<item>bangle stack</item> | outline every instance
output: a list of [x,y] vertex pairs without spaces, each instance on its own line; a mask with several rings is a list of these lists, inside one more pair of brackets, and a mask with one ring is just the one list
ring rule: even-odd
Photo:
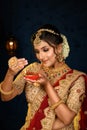
[[14,89],[12,87],[12,90],[8,92],[3,91],[2,87],[1,89],[1,84],[0,87],[0,92],[5,95],[9,95],[13,93]]
[[65,103],[64,102],[63,100],[59,100],[59,101],[52,105],[50,108],[52,110],[56,109],[61,103]]

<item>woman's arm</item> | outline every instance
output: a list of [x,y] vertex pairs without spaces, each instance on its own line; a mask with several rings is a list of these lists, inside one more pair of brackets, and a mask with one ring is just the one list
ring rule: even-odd
[[[82,103],[80,99],[84,94],[85,92],[85,81],[83,77],[84,76],[79,77],[74,83],[75,84],[72,84],[71,90],[68,91],[71,93],[69,93],[66,103],[62,102],[61,99],[58,94],[50,83],[43,74],[40,73],[39,76],[41,77],[37,80],[35,81],[30,80],[31,82],[35,82],[39,83],[44,87],[47,94],[50,100],[51,104],[51,106],[54,106],[50,108],[54,109],[52,108],[54,108],[55,113],[57,117],[62,124],[66,126],[70,124],[71,124],[71,123],[76,115],[80,109]],[[56,104],[58,105],[55,105]]]
[[[55,108],[55,111],[57,116],[61,122],[65,125],[69,125],[72,121],[76,114],[74,111],[70,110],[66,104],[62,102],[59,106],[58,104],[58,107]],[[57,94],[53,87],[49,84],[45,86],[46,91],[50,99],[52,105],[60,101],[61,100],[59,96]]]
[[56,118],[53,124],[52,130],[58,130],[64,127],[66,127],[66,125],[61,121],[57,118],[57,120]]
[[[16,58],[17,62],[16,60],[17,64],[18,65],[13,65],[16,63],[12,64],[12,67],[10,64],[8,70],[4,79],[2,83],[1,84],[0,90],[1,92],[1,100],[6,101],[10,100],[16,96],[17,94],[18,96],[18,92],[16,88],[15,90],[15,87],[13,85],[14,78],[19,71],[23,69],[25,65],[27,65],[28,62],[26,62],[28,61],[23,58],[19,59]],[[13,57],[9,60],[12,60],[16,57]]]
[[[83,76],[80,76],[74,83],[71,88],[70,91],[69,95],[68,96],[66,104],[64,103],[62,103],[59,105],[54,109],[59,120],[62,121],[65,126],[70,124],[73,120],[76,115],[76,112],[77,114],[82,104],[81,97],[82,99],[82,95],[84,98],[85,88],[85,80]],[[54,89],[54,88],[49,84],[45,86],[46,91],[50,99],[52,105],[53,105],[61,100],[60,98]]]

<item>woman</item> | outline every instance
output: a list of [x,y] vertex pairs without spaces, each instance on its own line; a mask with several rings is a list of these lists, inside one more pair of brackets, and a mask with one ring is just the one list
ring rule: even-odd
[[[85,84],[86,75],[85,73],[75,70],[71,69],[65,62],[65,59],[68,57],[70,49],[67,41],[66,37],[57,30],[55,26],[49,25],[44,25],[33,35],[31,40],[33,44],[35,52],[37,59],[41,62],[35,62],[29,65],[27,65],[28,63],[26,59],[22,58],[18,59],[15,57],[11,58],[8,63],[9,67],[6,75],[4,80],[1,84],[1,97],[3,101],[8,101],[12,99],[17,95],[21,94],[25,88],[26,97],[28,104],[28,110],[26,118],[25,123],[22,127],[21,130],[76,130],[74,129],[79,130],[80,128],[79,124],[80,118],[81,107],[84,99],[86,82]],[[14,81],[14,76],[21,70],[22,70],[18,75]],[[33,77],[31,76],[34,75]]]

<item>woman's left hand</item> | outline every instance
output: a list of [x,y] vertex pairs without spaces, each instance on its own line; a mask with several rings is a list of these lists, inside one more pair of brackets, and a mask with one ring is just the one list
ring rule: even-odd
[[44,74],[38,73],[40,74],[35,75],[37,74],[30,76],[32,75],[28,75],[24,77],[27,82],[36,83],[40,84],[40,85],[45,87],[46,86],[48,85],[46,84],[50,84],[50,83]]

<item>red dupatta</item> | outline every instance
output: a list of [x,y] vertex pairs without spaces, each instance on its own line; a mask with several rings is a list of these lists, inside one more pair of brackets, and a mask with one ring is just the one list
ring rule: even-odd
[[[44,110],[47,106],[48,108],[48,96],[46,95],[43,100],[38,110],[35,114],[33,118],[30,122],[29,127],[25,130],[41,130],[42,126],[41,127],[41,122],[40,121],[45,117],[44,112]],[[81,115],[80,126],[80,130],[86,130],[87,126],[87,122],[86,124],[87,120],[87,115],[84,114],[84,111],[87,111],[87,97],[86,97],[82,106]],[[73,72],[73,70],[70,70],[70,71],[62,76],[53,86],[54,87],[59,85],[59,80],[63,79],[67,76],[65,75]],[[86,79],[85,77],[86,81],[86,87],[87,85],[87,78],[85,75]],[[86,90],[86,96],[87,94],[87,88]]]
[[[46,95],[43,100],[38,110],[34,116],[34,117],[30,122],[29,127],[25,130],[41,130],[42,126],[41,127],[41,122],[40,121],[45,117],[44,112],[44,110],[47,106],[48,108],[48,96]],[[59,80],[63,79],[67,76],[65,75],[69,73],[73,71],[72,70],[71,70],[65,74],[55,83],[54,83],[53,87],[57,86],[58,84],[59,86]]]

